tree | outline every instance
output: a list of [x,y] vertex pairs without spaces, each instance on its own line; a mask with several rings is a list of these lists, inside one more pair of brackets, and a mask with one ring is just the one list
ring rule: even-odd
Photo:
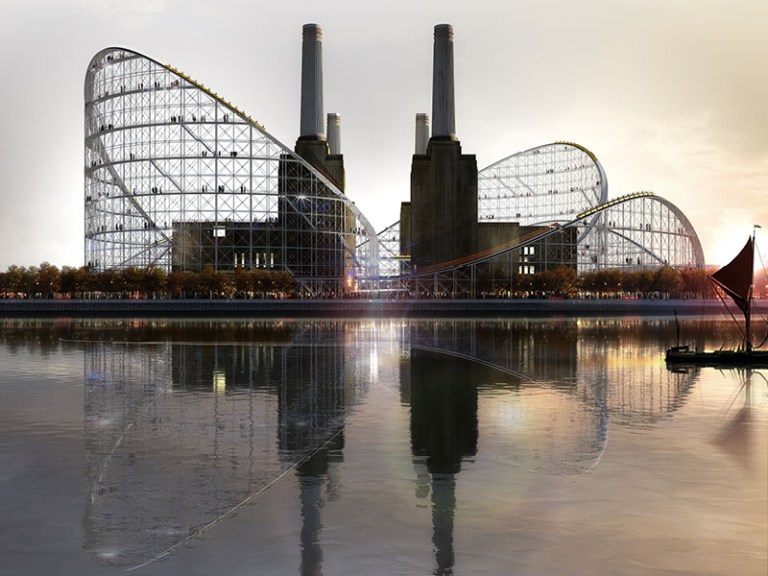
[[144,269],[141,278],[141,288],[144,294],[154,296],[165,288],[167,284],[167,276],[164,270],[153,265],[151,265]]
[[74,297],[78,291],[77,282],[77,269],[66,265],[60,269],[60,286],[59,290],[70,297]]
[[166,288],[172,297],[185,297],[186,277],[188,273],[176,272],[171,272],[167,277],[166,284]]
[[231,298],[234,294],[236,290],[234,282],[234,278],[232,274],[225,272],[217,272],[215,276],[215,292],[227,298]]
[[12,265],[8,267],[5,278],[5,288],[8,293],[18,293],[23,291],[23,269],[16,265]]
[[144,273],[142,269],[133,266],[123,269],[121,273],[122,277],[122,283],[121,290],[133,294],[139,293],[143,297],[142,282]]
[[245,297],[249,296],[253,291],[253,278],[252,274],[242,267],[235,268],[234,277],[234,283],[235,289]]
[[271,289],[271,274],[267,271],[262,269],[258,269],[251,272],[251,284],[254,291],[262,297]]
[[566,266],[560,266],[550,272],[550,290],[551,290],[557,293],[570,296],[575,291],[577,283],[577,274],[574,268]]
[[183,291],[186,297],[192,296],[196,298],[199,294],[206,293],[206,290],[203,286],[200,274],[195,272],[186,272],[182,273]]
[[697,297],[704,297],[707,291],[709,284],[706,271],[702,269],[697,269],[688,268],[680,270],[682,282],[682,290],[690,296]]
[[537,293],[546,291],[551,290],[551,272],[547,270],[543,270],[531,275],[531,289]]
[[622,291],[622,274],[620,270],[616,269],[608,269],[600,272],[598,281],[602,283],[604,291],[608,293],[616,293]]
[[93,289],[105,295],[112,296],[121,291],[123,282],[122,275],[115,270],[103,270],[105,271],[95,272],[93,279]]
[[585,272],[580,276],[579,281],[579,285],[581,290],[585,292],[594,293],[598,293],[597,284],[597,273],[593,271]]
[[95,280],[92,270],[86,266],[80,266],[75,273],[75,290],[81,297],[84,293],[93,291]]
[[626,292],[638,293],[646,295],[651,292],[654,279],[654,273],[650,270],[643,269],[624,273],[624,284]]
[[293,276],[288,271],[278,271],[272,273],[273,277],[273,285],[275,290],[282,295],[287,295],[293,290],[294,284]]
[[60,287],[60,272],[57,267],[47,262],[42,262],[38,270],[37,287],[42,296],[46,298],[53,298]]
[[208,298],[212,298],[217,288],[217,275],[212,266],[208,265],[207,264],[199,275],[199,286],[201,292],[207,293]]
[[654,277],[653,289],[663,294],[672,295],[678,295],[682,289],[683,283],[680,273],[676,270],[668,266],[664,266],[656,271]]
[[518,296],[522,296],[526,293],[531,291],[533,286],[533,275],[527,274],[514,274],[514,281],[513,285],[515,294]]
[[19,269],[21,274],[21,284],[20,289],[25,295],[28,298],[34,297],[38,292],[38,273],[39,271],[37,267],[32,266],[28,268],[22,267]]

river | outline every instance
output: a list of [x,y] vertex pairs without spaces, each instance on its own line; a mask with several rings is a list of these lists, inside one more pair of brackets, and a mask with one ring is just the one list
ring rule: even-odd
[[[666,369],[662,352],[677,339],[674,318],[557,318],[525,319],[357,319],[353,320],[143,319],[0,319],[0,574],[273,575],[481,575],[619,575],[674,574],[764,576],[768,567],[768,370]],[[726,318],[680,321],[682,338],[716,347],[739,337]]]

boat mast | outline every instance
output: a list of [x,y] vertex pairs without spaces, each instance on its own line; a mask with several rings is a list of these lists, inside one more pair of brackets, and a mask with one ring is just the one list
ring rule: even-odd
[[[744,310],[745,320],[746,352],[751,354],[753,346],[751,338],[751,309],[753,297],[754,283],[754,275],[751,273],[751,281],[749,287],[746,306]],[[756,224],[753,227],[752,243],[753,247],[753,253],[752,266],[754,269],[754,250],[756,238],[756,230],[761,227]]]

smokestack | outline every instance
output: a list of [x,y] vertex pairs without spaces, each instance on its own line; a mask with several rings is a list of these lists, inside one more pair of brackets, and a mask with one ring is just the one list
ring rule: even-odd
[[427,146],[429,138],[429,115],[424,113],[417,113],[415,122],[416,126],[415,135],[415,154],[420,155],[425,155],[427,150]]
[[327,139],[329,150],[329,154],[334,155],[341,155],[341,143],[340,128],[341,118],[339,114],[335,113],[328,113],[327,118]]
[[301,108],[300,138],[325,140],[322,74],[322,29],[316,24],[304,24],[303,29],[302,62]]
[[453,33],[452,26],[448,24],[438,24],[434,29],[433,85],[432,126],[432,137],[448,137],[456,140],[455,127],[455,120],[453,56]]

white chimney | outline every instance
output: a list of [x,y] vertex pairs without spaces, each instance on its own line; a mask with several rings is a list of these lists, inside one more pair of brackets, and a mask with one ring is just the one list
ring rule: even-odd
[[341,141],[340,128],[341,118],[339,114],[335,113],[327,113],[327,139],[329,150],[329,154],[334,155],[341,155]]
[[434,31],[433,85],[432,126],[432,136],[456,138],[455,127],[454,81],[453,34],[452,26],[448,24],[440,24],[435,26]]
[[302,60],[301,107],[300,137],[316,137],[323,140],[325,133],[324,122],[322,58],[322,29],[316,24],[304,24],[303,29]]
[[415,154],[420,155],[426,154],[429,137],[429,132],[430,124],[429,115],[425,113],[417,113],[415,123],[416,127],[415,132]]

